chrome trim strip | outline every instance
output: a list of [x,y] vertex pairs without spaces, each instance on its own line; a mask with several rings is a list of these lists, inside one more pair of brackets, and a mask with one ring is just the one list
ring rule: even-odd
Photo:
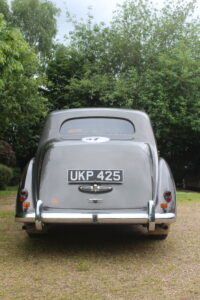
[[149,222],[148,229],[150,231],[154,231],[155,229],[155,207],[154,202],[153,200],[149,200],[148,205]]
[[36,205],[35,220],[35,224],[36,230],[41,231],[43,227],[42,220],[42,212],[43,204],[42,200],[38,200]]
[[176,220],[176,214],[174,213],[157,213],[156,212],[155,217],[156,224],[160,224],[165,223],[170,224],[175,222]]
[[[96,215],[98,220],[97,224],[149,224],[149,217],[147,213],[106,213],[102,213],[96,214],[98,213],[56,213],[42,212],[41,217],[41,221],[44,223],[67,223],[76,224],[74,223],[83,224],[90,224],[94,223],[94,214]],[[176,221],[176,217],[175,213],[155,213],[155,224],[170,224]],[[29,223],[35,223],[35,213],[28,213],[21,217],[16,217],[16,221],[20,222]]]
[[87,201],[90,203],[97,204],[98,203],[102,203],[103,201],[103,199],[92,198]]
[[28,213],[26,214],[22,217],[15,217],[15,221],[20,222],[31,223],[35,223],[35,213]]
[[[52,213],[43,213],[42,216],[43,222],[49,223],[80,223],[78,224],[87,223],[92,223],[93,221],[93,214],[91,213]],[[56,219],[56,222],[55,221]]]
[[148,223],[148,215],[145,213],[126,213],[122,214],[114,213],[106,213],[104,214],[98,214],[98,223],[103,224],[144,224]]
[[94,185],[80,186],[79,189],[81,192],[90,193],[104,193],[109,192],[113,190],[113,188],[109,186],[110,187],[106,186],[102,186],[95,184]]

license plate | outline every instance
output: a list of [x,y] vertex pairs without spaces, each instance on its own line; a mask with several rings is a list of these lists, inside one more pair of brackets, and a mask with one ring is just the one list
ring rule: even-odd
[[71,183],[93,182],[115,183],[122,183],[123,181],[123,170],[68,170],[68,182]]

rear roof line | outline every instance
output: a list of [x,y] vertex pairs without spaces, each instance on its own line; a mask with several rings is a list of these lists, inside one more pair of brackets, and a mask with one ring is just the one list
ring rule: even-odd
[[82,113],[91,112],[116,112],[127,113],[131,113],[135,114],[140,115],[149,119],[147,114],[146,113],[142,111],[129,109],[113,108],[103,108],[99,107],[101,108],[77,108],[61,110],[53,111],[49,114],[53,116],[56,115],[63,115],[71,113],[79,113],[84,112]]
[[119,118],[129,120],[133,124],[135,128],[135,132],[134,136],[135,140],[149,143],[154,146],[156,145],[154,136],[150,120],[147,114],[143,112],[136,110],[125,109],[113,108],[80,108],[76,109],[69,109],[57,111],[52,112],[48,117],[45,124],[42,135],[40,140],[39,147],[42,145],[47,143],[48,141],[56,139],[60,137],[60,128],[63,123],[64,122],[70,119],[83,118],[97,117],[114,118]]

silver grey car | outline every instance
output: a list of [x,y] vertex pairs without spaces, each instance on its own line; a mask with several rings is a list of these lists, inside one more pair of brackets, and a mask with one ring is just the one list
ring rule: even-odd
[[166,238],[171,224],[176,221],[176,195],[174,181],[170,170],[165,160],[159,157],[154,136],[149,118],[146,113],[134,110],[99,108],[93,109],[75,109],[56,111],[51,113],[46,121],[36,155],[29,163],[23,175],[19,188],[16,204],[16,221],[24,223],[23,227],[30,236],[39,233],[45,233],[50,226],[58,224],[132,224],[143,225],[150,236],[159,239]]

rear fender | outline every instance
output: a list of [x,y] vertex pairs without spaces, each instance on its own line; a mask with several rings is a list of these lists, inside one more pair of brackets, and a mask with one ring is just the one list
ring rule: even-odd
[[[166,161],[162,158],[160,158],[159,163],[158,169],[159,171],[158,189],[156,207],[156,212],[163,213],[165,212],[176,213],[176,190],[174,180],[170,169]],[[172,197],[172,199],[170,203],[168,203],[168,207],[164,210],[160,207],[161,203],[167,203],[164,198],[164,193],[167,191],[171,191]]]
[[[33,199],[32,182],[32,173],[33,169],[34,159],[31,159],[27,166],[26,167],[22,175],[20,183],[18,190],[16,201],[16,217],[23,217],[25,213],[33,212],[35,211],[35,207]],[[28,191],[28,195],[27,199],[23,202],[21,201],[20,200],[20,192],[22,189],[26,189]],[[23,208],[23,203],[25,202],[29,202],[30,203],[30,207],[26,208]]]

